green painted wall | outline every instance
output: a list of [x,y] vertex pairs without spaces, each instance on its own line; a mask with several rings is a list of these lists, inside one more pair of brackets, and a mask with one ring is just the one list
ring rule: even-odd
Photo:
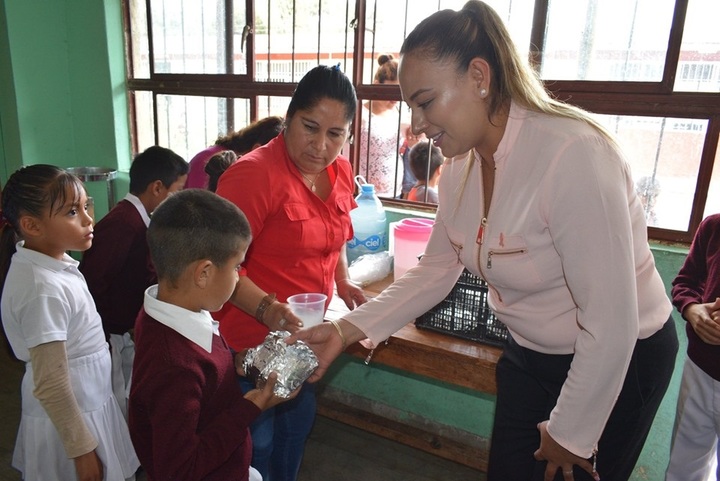
[[12,66],[10,60],[10,43],[7,19],[5,11],[4,0],[0,0],[0,38],[0,162],[2,162],[0,169],[0,183],[4,184],[10,173],[20,166],[20,139],[18,121],[16,113],[17,109]]
[[[0,0],[0,136],[1,160],[0,180],[3,184],[12,172],[23,165],[50,163],[64,167],[81,166],[99,166],[128,171],[131,159],[126,96],[121,2],[114,0]],[[96,199],[96,215],[101,216],[108,211],[105,186],[89,186],[90,193]]]

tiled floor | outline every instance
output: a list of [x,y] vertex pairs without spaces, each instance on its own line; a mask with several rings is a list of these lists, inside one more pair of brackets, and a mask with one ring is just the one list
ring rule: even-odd
[[[307,445],[305,456],[298,481],[438,481],[442,480],[465,481],[481,481],[485,479],[483,473],[342,424],[319,416]],[[20,481],[20,474],[10,466],[20,411],[20,400],[19,387],[24,368],[23,364],[9,358],[4,346],[0,346],[0,439],[0,481]],[[140,477],[137,481],[143,481],[145,477]]]

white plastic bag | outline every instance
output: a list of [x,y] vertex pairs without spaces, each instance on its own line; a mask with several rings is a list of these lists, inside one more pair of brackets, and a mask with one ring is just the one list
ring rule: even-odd
[[388,276],[392,270],[393,258],[386,250],[378,253],[366,254],[359,257],[349,266],[349,274],[351,279],[362,287],[381,280]]

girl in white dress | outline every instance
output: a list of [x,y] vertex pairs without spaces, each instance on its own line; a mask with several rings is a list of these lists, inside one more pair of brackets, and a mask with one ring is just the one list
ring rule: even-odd
[[87,211],[88,201],[83,184],[78,178],[57,167],[48,165],[33,165],[21,168],[10,177],[3,191],[0,224],[0,310],[5,333],[16,357],[26,363],[26,372],[22,384],[22,415],[11,465],[22,472],[24,480],[96,480],[119,481],[133,478],[139,464],[131,442],[126,424],[111,390],[110,357],[98,313],[83,276],[77,269],[78,262],[67,254],[67,250],[84,251],[92,244],[93,221]]

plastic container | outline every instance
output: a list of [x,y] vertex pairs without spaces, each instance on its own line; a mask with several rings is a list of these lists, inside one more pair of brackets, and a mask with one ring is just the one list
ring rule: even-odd
[[363,254],[375,253],[386,251],[388,247],[387,236],[387,222],[385,212],[381,202],[375,193],[374,185],[365,182],[364,178],[357,176],[356,181],[360,188],[360,194],[355,198],[358,206],[350,212],[354,235],[353,239],[347,243],[347,249],[348,265]]
[[495,315],[488,304],[488,286],[484,280],[468,271],[464,270],[455,286],[445,299],[426,313],[416,319],[415,324],[418,328],[426,329],[451,335],[456,337],[491,345],[502,346],[509,340],[509,334],[507,328]]
[[291,311],[303,321],[304,327],[310,327],[322,323],[324,319],[325,309],[325,304],[327,299],[327,295],[320,293],[302,293],[288,297],[287,302],[290,307]]
[[429,238],[434,220],[426,218],[406,218],[397,222],[391,223],[390,231],[391,233],[390,250],[394,257],[394,278],[398,279],[404,275],[406,271],[418,264],[419,256],[423,254]]

